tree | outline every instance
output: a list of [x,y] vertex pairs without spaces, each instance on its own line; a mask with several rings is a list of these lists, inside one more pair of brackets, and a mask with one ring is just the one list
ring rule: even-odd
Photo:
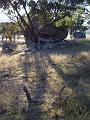
[[8,37],[11,42],[13,37],[15,42],[15,37],[16,33],[18,35],[20,32],[20,28],[17,23],[13,22],[3,22],[5,23],[0,23],[0,33],[2,36],[2,41],[4,37],[5,38],[6,36],[6,42]]
[[[20,26],[23,32],[27,46],[34,42],[35,44],[38,40],[38,38],[40,31],[43,31],[46,26],[51,24],[55,24],[58,20],[63,19],[67,16],[71,16],[71,13],[78,7],[76,6],[85,0],[57,0],[53,1],[45,0],[36,0],[38,1],[32,0],[0,0],[0,7],[4,9],[8,10],[8,15],[11,19],[12,20],[16,20]],[[23,15],[22,13],[21,11],[23,11]]]
[[85,16],[84,18],[85,14],[84,16],[85,10],[83,7],[79,7],[75,12],[74,10],[74,13],[71,18],[70,17],[68,21],[67,19],[67,23],[66,21],[67,25],[69,25],[69,27],[68,27],[70,31],[70,33],[71,35],[78,30],[81,31],[85,31],[87,29],[85,25],[84,27]]
[[[2,42],[4,40],[6,31],[8,31],[5,29],[9,27],[8,26],[7,23],[0,23],[0,33],[2,36]],[[7,38],[6,39],[7,41]]]
[[57,22],[56,21],[56,26],[63,26],[68,28],[69,30],[70,36],[72,40],[73,33],[78,30],[81,31],[85,31],[87,29],[85,25],[84,27],[84,24],[82,23],[84,23],[86,19],[85,15],[85,11],[86,9],[82,7],[84,6],[77,6],[77,9],[73,11],[71,16],[70,17],[66,16],[64,19],[60,20]]

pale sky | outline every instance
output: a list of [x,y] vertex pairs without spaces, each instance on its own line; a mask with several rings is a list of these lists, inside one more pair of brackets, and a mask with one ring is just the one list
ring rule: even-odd
[[9,22],[10,20],[0,9],[0,22]]
[[[8,18],[1,10],[0,8],[0,23],[3,22],[10,22],[9,16]],[[86,7],[89,9],[87,10],[90,10],[90,6]]]
[[[3,22],[10,22],[9,16],[8,18],[1,10],[0,8],[0,23]],[[21,13],[23,12],[22,10]],[[34,0],[36,1],[38,0]]]

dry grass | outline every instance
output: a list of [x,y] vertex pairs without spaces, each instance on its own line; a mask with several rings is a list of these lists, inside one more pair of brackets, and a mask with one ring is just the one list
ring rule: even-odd
[[17,67],[20,61],[20,56],[18,55],[13,55],[9,56],[9,55],[2,54],[1,56],[0,54],[0,68],[1,70],[9,67]]
[[[27,53],[21,55],[19,54],[7,55],[1,54],[0,59],[0,107],[4,107],[8,106],[7,109],[8,113],[7,118],[5,114],[2,114],[2,116],[0,120],[13,120],[11,119],[20,120],[38,120],[55,120],[56,118],[65,120],[69,119],[74,120],[85,120],[89,118],[88,113],[90,113],[89,105],[90,99],[90,84],[89,80],[90,76],[89,72],[90,70],[90,52],[88,48],[89,44],[82,42],[82,43],[76,46],[71,48],[72,52],[71,53],[70,48],[64,48],[64,49],[60,51],[59,49],[53,52],[40,51],[31,54]],[[22,84],[25,84],[28,88],[30,92],[33,99],[43,100],[44,102],[42,105],[32,104],[28,107],[28,102],[26,98],[26,96],[22,89]],[[61,95],[60,90],[65,84],[66,86],[64,90],[63,91]],[[86,49],[81,49],[84,44]],[[27,112],[28,108],[29,110],[29,115]],[[8,115],[9,113],[10,115],[9,117]]]

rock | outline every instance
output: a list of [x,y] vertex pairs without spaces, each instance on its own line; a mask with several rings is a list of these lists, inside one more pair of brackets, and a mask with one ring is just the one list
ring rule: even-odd
[[47,44],[43,46],[42,49],[44,50],[49,48],[48,44]]
[[32,48],[31,52],[36,52],[38,50],[36,48]]
[[66,28],[60,27],[62,28],[58,27],[57,27],[53,25],[50,25],[46,26],[44,30],[40,32],[39,37],[47,39],[46,40],[46,42],[49,38],[51,42],[54,41],[58,41],[56,40],[62,41],[66,38],[68,34],[68,30]]
[[7,112],[5,108],[0,107],[0,114],[3,114]]
[[49,42],[42,41],[41,43],[41,39],[33,48],[28,48],[24,51],[27,52],[35,52],[39,50],[52,49],[57,48],[55,47],[60,48],[58,47],[63,48],[69,45],[69,42],[67,40],[61,41],[56,41],[52,42],[48,41]]
[[52,47],[52,45],[49,45],[48,48],[51,49]]
[[26,52],[30,52],[31,50],[31,48],[28,48],[24,51]]
[[2,49],[9,48],[9,45],[7,43],[3,43],[2,48]]
[[38,50],[42,49],[42,46],[40,44],[37,48]]
[[13,52],[13,48],[10,47],[8,43],[3,43],[2,47],[2,51],[5,53],[9,53]]
[[3,77],[9,77],[11,75],[8,73],[0,75]]
[[11,48],[9,48],[5,50],[5,53],[12,53],[13,51],[13,49]]

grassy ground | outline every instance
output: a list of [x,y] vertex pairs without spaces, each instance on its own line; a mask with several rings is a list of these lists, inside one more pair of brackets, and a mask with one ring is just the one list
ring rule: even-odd
[[[14,53],[10,55],[0,54],[0,111],[2,107],[2,109],[3,113],[0,113],[0,120],[57,120],[55,119],[62,120],[89,120],[90,118],[90,64],[90,41],[86,40],[76,44],[66,46],[62,48],[63,47],[56,47],[55,49],[39,51],[32,53],[22,53],[22,55],[20,50],[21,46],[20,44],[19,49]],[[30,103],[29,105],[25,94],[23,90],[22,89],[23,84],[26,85],[32,97],[32,99],[40,101],[37,103]],[[64,85],[66,87],[62,90],[61,90]]]

